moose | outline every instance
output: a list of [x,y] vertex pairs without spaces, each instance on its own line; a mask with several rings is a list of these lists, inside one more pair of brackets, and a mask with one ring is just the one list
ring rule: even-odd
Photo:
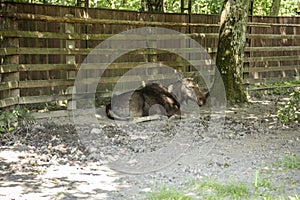
[[168,117],[181,114],[180,107],[181,104],[190,100],[196,102],[199,106],[203,106],[206,102],[209,93],[205,93],[200,89],[198,85],[194,83],[191,79],[187,78],[180,78],[179,80],[171,84],[167,87],[157,83],[151,83],[147,84],[143,87],[136,90],[123,93],[119,95],[114,95],[111,100],[111,102],[106,107],[106,113],[108,118],[118,120],[128,120],[133,118],[142,117],[153,115],[163,115]]

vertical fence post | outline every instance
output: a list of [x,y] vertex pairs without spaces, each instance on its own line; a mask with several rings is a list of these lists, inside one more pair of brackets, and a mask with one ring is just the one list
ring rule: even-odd
[[[75,29],[75,24],[73,23],[65,23],[65,33],[70,34],[74,33]],[[66,42],[66,49],[71,49],[69,50],[75,49],[75,40],[73,39],[67,39]],[[66,64],[76,64],[76,60],[75,55],[71,55],[67,54],[66,57]],[[68,100],[67,107],[68,110],[76,109],[76,101]],[[76,75],[75,71],[68,71],[67,74],[67,79],[70,80],[75,80],[76,76]],[[74,86],[70,86],[67,90],[67,94],[72,94],[73,92]],[[67,14],[66,17],[73,17],[75,16],[71,14]]]
[[[1,83],[7,84],[7,89],[0,92],[0,107],[12,106],[19,103],[20,91],[19,87],[18,87],[20,79],[20,75],[18,70],[12,70],[12,72],[6,72],[5,67],[11,67],[19,65],[19,56],[17,50],[19,47],[19,39],[11,37],[9,38],[5,38],[1,37],[1,48],[10,48],[15,49],[15,53],[1,56],[0,65],[3,65],[4,71],[0,73],[0,79]],[[18,31],[18,23],[16,19],[9,17],[0,17],[0,29],[5,30]],[[17,6],[7,3],[1,3],[1,9],[3,13],[17,13]],[[15,68],[18,69],[18,67]]]

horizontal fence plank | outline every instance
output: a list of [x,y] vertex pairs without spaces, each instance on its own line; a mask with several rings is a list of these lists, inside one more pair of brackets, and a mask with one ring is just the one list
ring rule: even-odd
[[196,23],[178,22],[164,22],[138,21],[122,20],[104,19],[84,18],[65,16],[66,17],[52,16],[38,14],[22,13],[8,13],[2,12],[0,15],[2,17],[9,17],[14,18],[18,20],[22,20],[43,21],[61,23],[72,23],[93,24],[97,24],[116,25],[120,25],[141,26],[174,26],[183,27],[187,26],[194,27],[219,27],[219,24]]
[[10,48],[4,48],[0,49],[0,55],[4,56],[7,55],[50,55],[86,55],[90,53],[92,49],[85,49],[61,48],[27,48],[23,47],[17,48],[12,47]]
[[[296,24],[286,23],[287,24],[279,23],[269,23],[257,22],[253,22],[249,21],[247,24],[250,26],[257,27],[264,27],[266,28],[274,26],[287,27],[300,27],[300,24]],[[274,18],[278,18],[278,19],[282,17],[272,17]]]
[[7,64],[3,65],[0,65],[0,73],[4,73],[17,72],[19,67],[19,65],[17,64]]
[[246,57],[244,60],[244,62],[257,62],[274,61],[293,61],[300,60],[300,55],[298,56],[278,56],[262,57]]
[[243,83],[252,84],[258,84],[271,83],[286,82],[291,81],[300,80],[300,76],[295,76],[293,77],[275,77],[259,78],[245,78],[243,81]]
[[60,95],[47,95],[33,96],[19,97],[19,104],[27,104],[42,103],[56,101],[70,100],[72,99],[72,95],[70,94],[64,94]]
[[245,50],[247,52],[273,52],[290,51],[300,51],[300,46],[270,46],[266,47],[246,47]]
[[[112,38],[111,37],[117,34],[87,34],[65,33],[48,32],[30,31],[20,31],[4,30],[0,30],[0,36],[4,37],[19,38],[26,38],[49,39],[55,39],[78,40],[99,40],[101,41],[109,39],[116,40],[126,40],[130,39],[135,40],[145,40],[145,36],[130,34],[124,35],[124,37],[121,36]],[[300,35],[282,34],[247,34],[247,38],[252,39],[299,39]],[[147,35],[146,38],[150,40],[166,40],[183,39],[182,35],[178,35],[174,34],[170,35],[152,34],[154,35]],[[211,39],[218,39],[219,35],[218,33],[191,33],[189,34],[184,34],[189,37],[196,39],[204,38]]]
[[[4,37],[13,38],[26,38],[49,39],[54,39],[77,40],[88,40],[86,41],[93,40],[99,40],[101,41],[109,39],[113,36],[117,35],[115,34],[87,34],[65,33],[50,32],[30,31],[24,31],[4,30],[0,30],[0,36]],[[151,35],[147,35],[147,39],[152,40],[150,39],[157,40],[167,40],[182,39],[183,37],[182,35],[178,35],[174,34],[170,35],[162,34],[155,34]],[[204,38],[211,39],[215,39],[219,37],[218,33],[191,33],[189,34],[185,34],[186,36],[197,39]],[[118,37],[113,38],[113,40],[125,40],[129,39],[138,40],[144,40],[145,36],[130,34],[126,34],[122,39],[121,35]]]
[[[147,68],[156,68],[160,66],[167,66],[171,67],[178,68],[189,66],[192,65],[188,62],[184,61],[161,61],[156,63],[150,62],[120,62],[116,63],[116,62],[111,64],[109,63],[94,63],[88,64],[90,63],[76,64],[22,64],[16,65],[18,64],[1,65],[0,67],[0,71],[1,73],[5,73],[27,71],[33,72],[36,71],[49,71],[53,70],[53,71],[57,70],[72,71],[78,71],[82,65],[83,67],[82,69],[88,70],[107,69],[107,68],[112,69],[131,69],[137,66],[147,65]],[[194,65],[204,66],[212,69],[215,65],[213,61],[211,60],[205,60],[201,61],[200,60],[196,61],[192,61]]]
[[56,39],[75,40],[105,40],[111,37],[116,34],[86,34],[66,33],[49,32],[31,31],[22,31],[4,30],[0,30],[0,36],[4,37],[19,38],[28,38],[47,39]]
[[[50,16],[38,14],[22,13],[10,13],[2,12],[0,15],[2,17],[8,17],[15,18],[19,20],[23,20],[44,21],[50,22],[71,23],[96,24],[120,25],[124,25],[145,26],[187,26],[196,27],[200,26],[205,27],[219,27],[219,24],[196,23],[178,22],[159,22],[141,21],[119,20],[103,19],[85,18],[81,17],[81,18],[70,16],[61,17],[55,16]],[[285,23],[287,24],[277,23],[266,23],[252,22],[248,22],[249,27],[250,26],[257,27],[268,27],[277,26],[286,27],[290,26],[299,27],[300,25],[298,24],[291,24]]]
[[292,66],[284,66],[268,67],[245,67],[243,70],[244,73],[251,73],[256,72],[258,73],[263,72],[267,72],[284,71],[294,70],[296,71],[300,70],[300,65],[296,65]]
[[17,97],[9,97],[11,98],[0,99],[0,108],[2,108],[12,106],[19,104],[19,98]]
[[247,34],[247,38],[252,39],[277,39],[275,40],[282,39],[300,39],[300,35],[282,34],[255,34],[251,33],[253,34]]
[[36,71],[45,71],[58,70],[71,71],[75,71],[79,70],[80,66],[80,64],[6,64],[4,65],[0,65],[0,73],[7,73],[14,72],[29,71],[31,72]]
[[7,82],[1,82],[0,85],[0,91],[9,90],[18,88],[18,81],[9,81]]
[[171,53],[173,52],[178,54],[181,53],[204,53],[205,51],[209,53],[215,53],[217,52],[217,48],[209,48],[206,50],[204,50],[200,48],[184,48],[152,49],[153,48],[139,50],[139,49],[104,49],[100,49],[80,48],[82,49],[76,48],[31,48],[21,47],[19,48],[15,47],[11,47],[9,48],[4,48],[0,49],[0,56],[15,55],[85,55],[89,54],[104,55],[121,55],[125,53],[131,54],[132,55],[147,54],[154,55],[156,54]]
[[36,88],[47,87],[64,86],[72,86],[74,84],[74,80],[63,80],[53,79],[51,80],[33,80],[19,81],[19,88]]
[[[0,49],[0,56],[15,55],[86,55],[90,54],[105,55],[113,55],[127,53],[132,55],[147,54],[153,55],[158,54],[170,53],[174,52],[178,54],[179,53],[203,53],[203,49],[195,48],[186,48],[154,49],[139,49],[141,50],[133,49],[100,49],[94,48],[96,49],[83,48],[79,49],[79,48],[28,48],[23,47],[17,48],[12,47],[10,48],[4,48]],[[246,47],[245,50],[247,52],[272,52],[293,51],[300,51],[300,46],[284,46],[280,47],[272,46],[266,47]],[[204,50],[208,53],[216,53],[218,48],[209,48],[209,47]]]

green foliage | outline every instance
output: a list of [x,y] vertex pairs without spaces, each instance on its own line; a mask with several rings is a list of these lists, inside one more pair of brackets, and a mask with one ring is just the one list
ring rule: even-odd
[[15,136],[14,133],[17,129],[19,127],[24,126],[27,122],[31,122],[35,119],[30,115],[28,110],[19,106],[13,109],[2,111],[0,111],[0,138],[1,144],[7,144],[15,140]]
[[[271,190],[275,190],[275,188],[268,179],[262,177],[261,179],[260,175],[260,171],[258,170],[256,170],[254,178],[254,187],[256,191],[256,194],[259,190],[259,188],[262,188]],[[267,195],[266,193],[265,196]]]
[[244,183],[238,182],[225,183],[223,184],[218,182],[214,180],[208,180],[197,184],[196,187],[199,192],[205,196],[205,199],[222,199],[226,198],[233,199],[238,199],[245,198],[249,196],[249,191],[245,185]]
[[[254,2],[253,15],[266,16],[270,15],[270,11],[272,6],[272,1],[274,0],[255,0]],[[281,0],[281,3],[279,12],[279,16],[292,16],[297,15],[296,11],[297,7],[297,1],[293,0]]]
[[286,106],[281,107],[278,109],[277,114],[279,118],[282,122],[291,122],[299,120],[299,113],[297,112],[300,106],[300,91],[293,91],[295,92],[291,93],[288,101],[285,105]]
[[171,189],[165,187],[158,193],[151,193],[147,199],[148,200],[191,200],[191,197],[189,197],[183,194]]
[[274,162],[274,166],[286,169],[296,169],[300,170],[300,160],[298,156],[297,158],[294,154],[290,154],[292,155],[287,156],[284,158],[280,160],[278,160],[275,164]]
[[[89,2],[89,7],[96,8],[123,9],[139,11],[141,7],[141,0],[93,0]],[[198,0],[196,1],[192,1],[192,13],[199,14],[220,14],[223,2],[223,0]],[[272,5],[272,0],[254,0],[254,6],[253,15],[269,16]],[[293,0],[281,0],[281,4],[279,14],[281,16],[290,16],[297,15],[296,11],[297,7],[297,1]],[[14,0],[14,2],[31,3],[35,3],[42,4],[42,3],[55,5],[70,6],[76,6],[77,0]],[[181,0],[164,0],[164,10],[168,13],[181,13]],[[184,2],[187,3],[187,1]],[[187,5],[184,6],[187,7]]]
[[193,2],[192,9],[192,13],[203,14],[220,14],[221,12],[223,1],[221,0],[201,0]]

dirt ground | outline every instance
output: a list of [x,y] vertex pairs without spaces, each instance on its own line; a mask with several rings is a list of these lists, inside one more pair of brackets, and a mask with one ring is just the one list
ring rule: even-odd
[[[219,116],[213,116],[203,111],[200,115],[187,115],[182,119],[167,119],[163,118],[140,123],[117,123],[104,117],[103,109],[99,109],[98,116],[99,124],[79,125],[74,125],[72,117],[64,116],[55,112],[35,115],[40,117],[35,123],[27,126],[20,133],[21,137],[17,143],[12,146],[0,146],[0,199],[145,199],[150,191],[159,191],[163,186],[179,188],[185,188],[188,183],[213,178],[221,182],[240,181],[248,185],[253,189],[255,173],[260,172],[259,178],[268,180],[273,187],[263,188],[274,197],[281,195],[285,197],[296,194],[300,195],[300,176],[299,169],[287,169],[275,164],[294,154],[299,159],[300,151],[300,142],[299,123],[289,124],[282,124],[277,120],[274,100],[265,101],[253,101],[248,105],[242,107],[228,108],[225,115]],[[196,195],[191,191],[187,191],[193,198],[198,199]]]

